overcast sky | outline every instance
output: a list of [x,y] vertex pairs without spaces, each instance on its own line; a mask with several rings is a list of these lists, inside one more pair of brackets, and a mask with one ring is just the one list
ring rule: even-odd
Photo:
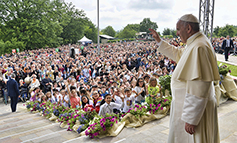
[[[152,22],[156,22],[159,28],[156,30],[162,32],[164,28],[168,28],[175,29],[176,23],[177,21],[182,15],[190,13],[198,17],[199,17],[199,0],[100,0],[100,30],[110,25],[117,31],[122,29],[128,24],[138,24],[145,18],[150,18]],[[233,25],[237,25],[237,0],[215,0],[214,25],[214,27],[219,26],[224,26],[227,24]],[[97,25],[97,0],[64,0],[67,2],[71,2],[79,9],[83,9],[85,12],[87,17],[89,17],[94,24]]]

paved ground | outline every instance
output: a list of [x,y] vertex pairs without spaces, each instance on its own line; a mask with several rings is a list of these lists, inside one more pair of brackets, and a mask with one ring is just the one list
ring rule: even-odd
[[218,61],[233,65],[237,66],[237,56],[234,56],[230,55],[228,61],[225,61],[225,55],[221,54],[216,54],[217,58]]
[[[55,123],[48,120],[38,114],[33,114],[28,112],[23,107],[22,103],[18,104],[18,109],[17,113],[11,113],[9,105],[5,105],[2,103],[0,103],[0,142],[7,143],[16,143],[21,142],[28,143],[35,142],[54,143],[59,143],[63,142],[67,143],[86,142],[98,142],[105,143],[110,142],[123,143],[134,142],[138,143],[143,142],[149,142],[164,143],[167,141],[169,128],[169,116],[166,116],[165,118],[151,122],[139,128],[124,128],[120,134],[116,137],[108,137],[100,139],[91,139],[87,137],[79,137],[77,133],[68,131],[59,127],[59,123]],[[232,143],[237,142],[237,102],[232,100],[228,100],[227,102],[221,105],[218,109],[219,123],[221,143]]]

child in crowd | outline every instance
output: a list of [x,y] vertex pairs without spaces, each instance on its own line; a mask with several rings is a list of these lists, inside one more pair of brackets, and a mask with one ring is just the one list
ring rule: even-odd
[[98,91],[93,91],[92,95],[93,99],[93,106],[96,112],[99,113],[100,108],[100,104],[103,99],[104,98],[100,97]]
[[89,99],[86,95],[83,95],[81,98],[82,103],[81,108],[85,111],[89,110],[90,111],[94,110],[93,109],[93,101]]
[[67,89],[69,96],[69,98],[72,108],[79,108],[81,106],[80,101],[80,99],[77,95],[76,89],[72,89],[71,92],[68,86],[68,82],[65,82],[65,85]]
[[65,90],[61,90],[61,92],[60,92],[62,96],[62,103],[65,107],[69,107],[69,98],[67,94],[66,96],[66,91]]
[[30,101],[36,101],[38,96],[38,94],[40,90],[39,86],[38,88],[37,86],[34,90],[34,91],[31,92],[31,96]]
[[140,104],[144,102],[145,102],[145,97],[148,93],[146,88],[145,83],[143,78],[138,78],[136,86],[133,91],[137,96],[135,102],[135,103]]
[[124,91],[125,95],[124,102],[124,106],[123,111],[124,113],[128,112],[129,109],[132,108],[134,102],[136,97],[139,95],[135,94],[132,94],[131,88],[126,88]]
[[157,86],[157,81],[155,77],[151,77],[149,81],[148,90],[148,92],[149,96],[153,98],[154,99],[158,96],[159,90],[160,92],[158,85]]
[[52,102],[52,96],[50,91],[45,94],[46,96],[47,101],[48,101]]
[[120,97],[122,100],[123,101],[122,104],[118,104],[110,101],[112,101],[112,98],[110,94],[106,94],[108,95],[105,95],[105,102],[100,108],[99,114],[100,116],[104,116],[107,114],[105,113],[111,114],[113,113],[113,109],[116,108],[122,109],[124,106],[124,97]]

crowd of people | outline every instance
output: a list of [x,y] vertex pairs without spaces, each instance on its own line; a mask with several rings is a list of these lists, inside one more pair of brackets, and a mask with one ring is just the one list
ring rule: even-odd
[[[132,41],[130,42],[111,43],[101,45],[100,53],[96,50],[96,45],[90,44],[86,46],[78,45],[71,45],[76,49],[80,49],[78,54],[70,55],[70,47],[67,45],[54,49],[44,49],[30,50],[15,54],[7,54],[0,59],[0,88],[6,104],[8,100],[6,86],[13,73],[18,84],[20,94],[17,101],[25,102],[26,100],[44,102],[49,101],[53,103],[59,103],[67,107],[75,108],[80,107],[87,110],[95,110],[97,113],[104,114],[108,112],[126,112],[134,103],[139,104],[145,102],[145,98],[149,96],[153,98],[162,96],[160,91],[161,87],[159,83],[159,76],[171,75],[176,66],[175,62],[163,55],[157,52],[157,44],[153,41]],[[181,48],[185,45],[177,38],[172,39],[164,39],[171,44]],[[213,44],[214,48],[221,43],[221,39],[214,39]],[[110,105],[112,101],[110,108],[108,110],[106,105]]]
[[[67,45],[58,48],[58,52],[56,49],[42,49],[25,51],[14,55],[10,54],[1,57],[0,62],[1,63],[0,70],[1,92],[6,101],[8,100],[6,88],[7,81],[8,81],[14,73],[18,85],[20,93],[18,100],[24,102],[27,100],[43,102],[48,101],[55,103],[60,103],[65,106],[75,108],[80,107],[84,109],[95,110],[97,113],[104,114],[108,112],[125,112],[135,103],[140,104],[145,101],[145,97],[150,96],[154,98],[161,96],[159,81],[159,76],[170,75],[176,67],[176,63],[170,59],[158,53],[156,43],[151,41],[143,42],[133,41],[135,42],[126,42],[101,45],[100,54],[92,43],[82,49],[80,45],[71,45],[76,49],[80,49],[79,54],[74,55],[70,55],[70,47]],[[110,104],[110,101],[112,110],[108,109],[106,105]]]

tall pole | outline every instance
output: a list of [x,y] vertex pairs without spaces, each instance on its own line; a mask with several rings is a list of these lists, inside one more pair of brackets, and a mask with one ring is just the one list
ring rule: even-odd
[[97,34],[97,46],[98,54],[100,54],[100,45],[99,32],[99,0],[97,0],[97,31],[98,29]]

